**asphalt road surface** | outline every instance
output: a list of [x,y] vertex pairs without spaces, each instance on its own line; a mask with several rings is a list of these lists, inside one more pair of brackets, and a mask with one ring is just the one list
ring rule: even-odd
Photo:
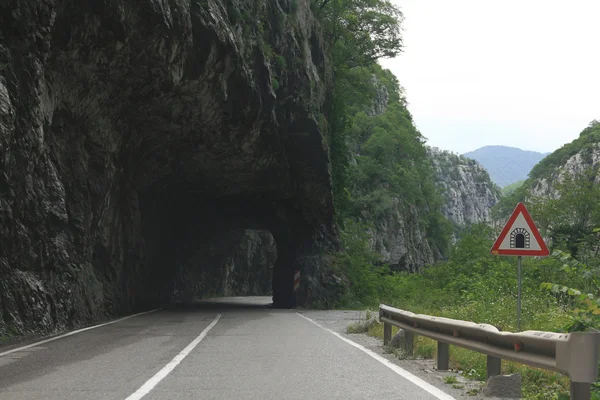
[[0,400],[23,400],[39,399],[56,400],[113,400],[263,399],[403,399],[410,400],[453,399],[403,370],[398,371],[365,349],[292,310],[277,310],[266,307],[271,299],[262,297],[210,300],[186,306],[173,307],[137,316],[22,349],[0,348]]

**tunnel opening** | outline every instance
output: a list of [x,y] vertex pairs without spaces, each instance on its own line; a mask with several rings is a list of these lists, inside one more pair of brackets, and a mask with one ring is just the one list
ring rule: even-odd
[[266,199],[252,199],[244,197],[220,198],[207,198],[200,194],[170,188],[165,191],[150,190],[140,194],[141,216],[141,238],[146,250],[143,259],[144,270],[142,279],[145,293],[159,293],[163,302],[178,303],[214,297],[251,296],[273,296],[275,304],[277,297],[286,299],[284,306],[292,306],[289,301],[292,278],[287,276],[294,263],[292,238],[279,220],[271,203]]
[[521,233],[520,233],[516,235],[516,248],[525,248],[525,236]]
[[510,244],[511,248],[526,249],[530,247],[530,236],[528,231],[523,228],[517,228],[512,231],[510,237]]
[[170,283],[170,303],[186,303],[201,299],[220,297],[251,296],[266,296],[272,294],[271,282],[272,272],[277,256],[277,248],[272,235],[268,230],[240,229],[233,229],[224,231],[218,231],[209,237],[199,238],[189,237],[178,250],[179,254],[174,260],[175,275]]

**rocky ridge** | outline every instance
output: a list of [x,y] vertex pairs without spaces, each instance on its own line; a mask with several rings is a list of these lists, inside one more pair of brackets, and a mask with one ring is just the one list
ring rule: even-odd
[[[569,157],[564,164],[555,169],[548,177],[543,177],[530,183],[528,195],[533,197],[556,198],[558,194],[554,186],[557,182],[562,182],[565,176],[579,176],[586,168],[596,168],[600,167],[600,143],[594,143],[582,150]],[[596,182],[600,185],[600,173],[596,177]]]
[[491,208],[500,200],[501,194],[500,188],[492,182],[488,173],[484,167],[475,160],[447,151],[429,147],[428,151],[434,167],[437,187],[441,190],[444,200],[442,209],[444,216],[450,220],[456,226],[462,227],[475,224],[492,222]]
[[[476,161],[434,148],[426,147],[426,156],[431,162],[433,173],[431,177],[443,198],[441,209],[444,216],[454,224],[455,232],[471,224],[491,223],[491,207],[499,201],[501,194],[500,190],[491,180],[486,170]],[[379,188],[388,194],[391,202],[387,211],[376,216],[371,215],[363,217],[373,223],[370,230],[371,248],[381,255],[383,262],[388,263],[393,269],[413,272],[443,257],[440,250],[431,242],[425,220],[429,209],[420,208],[413,202],[402,200],[402,193],[396,193],[384,187]],[[370,116],[383,115],[387,110],[390,97],[388,88],[374,77],[373,84],[378,86],[374,97],[373,106],[365,113]],[[356,167],[361,147],[357,144],[350,156],[352,165]],[[451,239],[456,240],[456,232]]]

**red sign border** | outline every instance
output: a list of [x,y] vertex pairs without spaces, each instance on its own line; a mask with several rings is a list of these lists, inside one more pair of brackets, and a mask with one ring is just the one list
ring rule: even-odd
[[[519,202],[490,251],[494,255],[505,255],[528,256],[549,256],[549,251],[536,226],[523,203]],[[519,214],[523,214],[524,217],[533,235],[537,241],[541,249],[539,250],[527,250],[499,249],[499,248]]]

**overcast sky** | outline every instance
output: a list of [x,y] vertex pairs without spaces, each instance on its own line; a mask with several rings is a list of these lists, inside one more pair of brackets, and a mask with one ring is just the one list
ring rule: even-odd
[[600,119],[600,0],[397,0],[393,0],[404,12],[404,51],[397,59],[380,61],[396,75],[405,89],[409,107],[417,126],[430,145],[461,153],[487,145],[504,145],[543,152],[552,151],[573,140],[594,119]]

